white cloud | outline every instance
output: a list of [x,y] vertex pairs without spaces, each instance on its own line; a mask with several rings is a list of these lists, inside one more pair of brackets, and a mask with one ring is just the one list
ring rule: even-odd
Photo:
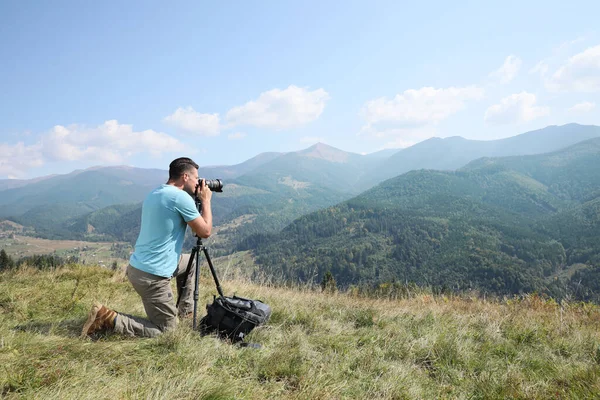
[[184,108],[180,107],[172,114],[163,119],[165,122],[182,130],[203,136],[218,136],[220,133],[220,118],[218,113],[212,114],[203,114],[196,112],[191,106]]
[[532,120],[549,114],[549,107],[536,106],[536,95],[526,92],[522,92],[503,98],[500,103],[492,106],[487,109],[484,119],[488,123],[498,125],[503,124],[527,122]]
[[132,125],[120,124],[115,120],[109,120],[103,124],[93,128],[77,125],[66,127],[57,125],[48,133],[42,136],[40,141],[42,152],[46,159],[57,161],[70,161],[83,159],[109,163],[122,162],[130,156],[139,153],[149,153],[154,156],[159,156],[163,153],[181,151],[187,148],[176,139],[163,133],[148,130],[137,132],[133,130]]
[[551,54],[537,63],[534,67],[529,70],[529,74],[538,74],[544,82],[548,81],[548,73],[552,65],[556,66],[563,62],[566,56],[574,46],[586,40],[586,37],[582,36],[572,40],[567,40],[562,42],[557,46],[553,48]]
[[269,128],[279,130],[299,126],[313,121],[319,117],[325,108],[325,103],[329,99],[329,95],[323,88],[312,91],[292,85],[285,90],[275,89],[262,93],[257,100],[251,101],[241,106],[235,107],[228,111],[226,118],[230,126],[247,125],[262,128]]
[[228,140],[239,140],[244,138],[248,135],[245,133],[241,132],[237,132],[228,135]]
[[132,125],[120,124],[115,120],[110,120],[98,126],[89,128],[81,125],[71,125],[67,127],[58,125],[48,132],[44,133],[34,145],[26,146],[22,143],[11,145],[4,144],[0,145],[0,175],[15,176],[25,176],[28,169],[41,166],[48,162],[72,161],[81,160],[112,164],[125,162],[129,157],[139,153],[148,153],[152,156],[158,157],[164,153],[179,152],[190,149],[175,138],[152,130],[134,131]]
[[459,88],[454,87],[437,89],[430,87],[424,87],[417,90],[411,89],[397,95],[392,100],[384,97],[369,101],[362,108],[360,115],[366,120],[367,124],[363,129],[367,129],[376,124],[384,124],[400,126],[410,126],[414,127],[437,123],[464,109],[468,100],[478,100],[482,98],[484,93],[484,89],[474,86]]
[[595,108],[596,104],[592,102],[581,102],[569,108],[569,111],[575,113],[585,113],[590,111]]
[[558,92],[570,91],[579,92],[596,92],[600,91],[600,45],[590,48],[569,58],[567,62],[553,73],[546,82],[546,86],[548,90]]
[[530,74],[538,74],[543,78],[545,77],[549,69],[549,67],[546,61],[543,60],[539,62],[532,68],[529,71]]
[[26,177],[26,171],[32,168],[38,167],[44,164],[43,158],[41,154],[39,145],[26,145],[22,142],[18,142],[17,144],[11,145],[0,143],[0,176],[7,176],[12,179],[15,178],[22,178]]
[[577,44],[586,40],[586,36],[580,36],[575,39],[571,40],[566,40],[562,42],[556,47],[552,50],[555,55],[560,55],[568,51],[573,45]]
[[519,58],[513,55],[509,55],[505,60],[502,66],[497,70],[491,73],[490,76],[500,81],[500,83],[504,84],[508,83],[514,79],[518,73],[520,69],[522,62]]

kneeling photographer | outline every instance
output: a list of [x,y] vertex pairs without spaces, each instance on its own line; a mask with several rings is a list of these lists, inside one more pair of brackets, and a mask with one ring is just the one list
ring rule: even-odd
[[[169,181],[150,193],[143,202],[140,232],[127,271],[128,279],[142,300],[148,319],[131,316],[110,309],[99,303],[93,304],[82,330],[82,337],[102,331],[114,332],[128,336],[155,337],[175,327],[179,317],[187,317],[191,312],[192,285],[187,283],[194,277],[196,265],[190,272],[185,269],[189,258],[181,255],[185,232],[188,225],[199,238],[208,238],[212,233],[212,217],[211,204],[212,190],[221,189],[210,186],[221,181],[210,181],[208,186],[204,179],[199,180],[198,173],[199,166],[189,158],[178,158],[171,162],[169,169]],[[186,274],[177,277],[177,290],[182,300],[177,309],[170,283],[171,278],[179,274]],[[195,198],[199,199],[202,205],[200,214],[196,205]]]

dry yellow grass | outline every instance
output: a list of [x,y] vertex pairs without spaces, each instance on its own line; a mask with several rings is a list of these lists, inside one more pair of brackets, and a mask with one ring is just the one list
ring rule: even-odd
[[[508,301],[485,301],[469,298],[431,296],[426,294],[396,301],[352,296],[344,293],[326,294],[303,287],[292,289],[251,283],[242,279],[222,281],[226,292],[264,300],[274,309],[270,324],[254,331],[249,340],[263,344],[262,350],[235,347],[211,337],[201,337],[184,322],[175,331],[154,339],[133,339],[107,335],[96,342],[77,338],[87,310],[96,298],[119,311],[143,315],[142,305],[122,273],[93,267],[71,266],[54,271],[20,270],[0,273],[0,394],[7,398],[104,398],[309,399],[380,398],[384,399],[483,398],[499,399],[510,398],[595,398],[600,392],[600,309],[592,304],[557,304],[534,295]],[[211,281],[203,275],[200,313],[215,291]]]

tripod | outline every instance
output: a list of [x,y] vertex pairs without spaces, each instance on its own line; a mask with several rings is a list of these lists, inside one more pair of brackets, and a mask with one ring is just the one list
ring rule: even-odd
[[[220,296],[224,296],[217,276],[206,246],[202,243],[202,238],[196,235],[197,239],[196,243],[192,249],[188,263],[187,268],[185,273],[181,275],[185,279],[185,283],[181,286],[181,290],[179,291],[176,306],[178,309],[183,294],[186,290],[189,283],[188,279],[193,263],[196,262],[196,268],[195,272],[193,297],[194,301],[193,314],[193,330],[197,330],[197,305],[199,297],[199,286],[200,264],[200,251],[202,251],[208,263],[209,267],[217,288],[217,290]],[[195,200],[197,209],[200,213],[201,207],[201,203],[197,196]]]

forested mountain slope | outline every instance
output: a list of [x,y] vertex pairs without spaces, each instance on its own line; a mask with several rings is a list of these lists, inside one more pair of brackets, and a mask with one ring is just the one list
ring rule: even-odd
[[514,157],[480,160],[458,171],[448,172],[426,170],[414,171],[386,181],[371,190],[340,204],[298,219],[277,236],[258,235],[248,239],[239,249],[254,249],[258,262],[272,274],[291,280],[320,280],[327,271],[331,271],[338,283],[344,285],[390,281],[411,282],[443,288],[472,288],[501,294],[538,290],[559,294],[568,293],[572,288],[572,281],[557,279],[575,263],[585,264],[572,278],[596,273],[600,249],[598,217],[598,189],[600,185],[600,139],[592,139],[563,150],[543,155]]

